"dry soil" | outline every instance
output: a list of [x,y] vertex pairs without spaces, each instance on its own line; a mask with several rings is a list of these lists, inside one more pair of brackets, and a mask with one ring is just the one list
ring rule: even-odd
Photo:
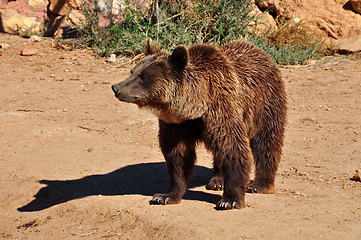
[[[150,113],[140,110],[136,106],[118,101],[112,93],[110,86],[126,78],[131,70],[118,63],[105,63],[103,59],[94,57],[91,51],[86,49],[69,51],[54,48],[53,39],[44,39],[40,42],[28,43],[28,39],[0,33],[0,42],[9,44],[0,57],[0,238],[5,239],[361,239],[361,182],[350,180],[357,170],[361,170],[360,127],[361,111],[361,59],[345,57],[326,58],[305,66],[281,67],[288,94],[288,119],[283,157],[276,179],[276,195],[246,194],[247,207],[240,210],[218,211],[213,208],[223,193],[204,189],[211,176],[212,158],[200,145],[196,170],[181,204],[162,206],[148,204],[152,195],[166,191],[168,183],[166,167],[157,142],[158,119]],[[34,56],[20,56],[21,49],[30,47],[39,49],[39,53]]]

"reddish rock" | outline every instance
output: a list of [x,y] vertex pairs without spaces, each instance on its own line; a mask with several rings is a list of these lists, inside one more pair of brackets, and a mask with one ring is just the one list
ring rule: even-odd
[[41,37],[34,35],[32,36],[28,39],[29,44],[30,43],[35,42],[41,42]]
[[21,55],[24,56],[32,56],[37,54],[39,50],[35,48],[25,48],[21,51]]
[[347,39],[340,39],[337,41],[339,45],[339,51],[342,52],[349,53],[360,52],[361,50],[361,35],[358,35],[358,36]]
[[[361,15],[349,9],[345,8],[345,4],[350,0],[329,0],[325,1],[305,0],[300,1],[298,0],[285,0],[281,1],[277,0],[263,0],[256,4],[262,8],[266,8],[273,9],[281,19],[298,19],[300,23],[301,21],[303,26],[307,27],[313,31],[316,36],[323,35],[324,41],[326,43],[331,43],[333,40],[341,38],[351,38],[361,34]],[[361,6],[361,4],[356,4],[356,3],[361,3],[361,0],[351,0],[351,4]]]

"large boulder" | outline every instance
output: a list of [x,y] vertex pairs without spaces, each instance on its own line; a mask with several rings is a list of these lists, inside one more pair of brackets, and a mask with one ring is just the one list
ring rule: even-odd
[[42,24],[46,18],[46,7],[48,3],[48,0],[15,0],[11,1],[0,1],[0,19],[1,23],[0,26],[0,30],[10,33],[35,32],[40,31]]
[[321,1],[309,0],[301,0],[303,1],[295,0],[263,0],[265,1],[256,2],[261,9],[265,8],[274,10],[276,13],[278,18],[283,19],[287,21],[296,19],[303,27],[307,27],[311,32],[311,37],[313,33],[318,39],[321,35],[322,42],[327,45],[335,45],[335,40],[342,39],[346,39],[355,37],[361,34],[361,14],[357,13],[356,7],[352,8],[352,6],[360,6],[361,0],[325,0]]
[[0,9],[0,17],[1,21],[0,30],[5,32],[12,33],[36,32],[40,31],[41,27],[41,23],[39,22],[37,17],[29,17],[24,14],[21,14],[14,9]]

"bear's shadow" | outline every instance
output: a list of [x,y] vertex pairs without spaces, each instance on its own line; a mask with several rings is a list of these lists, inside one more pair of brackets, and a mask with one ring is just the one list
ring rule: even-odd
[[[17,209],[21,212],[27,212],[40,211],[59,204],[72,200],[95,195],[113,196],[122,195],[139,195],[152,196],[156,193],[163,193],[167,188],[169,183],[169,179],[166,168],[165,162],[157,162],[155,163],[145,163],[126,166],[107,174],[91,175],[79,179],[71,180],[41,180],[40,183],[48,185],[39,190],[39,192],[35,195],[35,199],[23,207]],[[201,166],[196,166],[192,180],[188,183],[188,188],[193,188],[207,184],[212,175],[211,169]],[[222,198],[219,195],[188,189],[183,199],[203,201],[215,204]],[[145,201],[144,204],[150,204]]]

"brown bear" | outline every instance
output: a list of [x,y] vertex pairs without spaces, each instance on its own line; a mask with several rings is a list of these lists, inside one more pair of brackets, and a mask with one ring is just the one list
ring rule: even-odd
[[[284,84],[280,77],[280,73],[274,62],[261,50],[243,41],[235,41],[218,48],[207,45],[194,45],[187,48],[183,46],[176,47],[172,53],[163,52],[148,39],[145,48],[145,57],[136,65],[127,79],[111,87],[118,100],[136,104],[153,112],[159,119],[159,141],[161,150],[165,158],[170,181],[169,189],[163,194],[155,194],[150,202],[156,204],[175,204],[180,202],[184,194],[195,167],[197,143],[202,142],[213,155],[214,176],[207,185],[207,189],[224,190],[223,197],[216,205],[217,209],[245,208],[245,192],[274,193],[275,175],[281,158],[286,116],[286,97]],[[252,163],[255,163],[255,178],[251,183],[249,177]]]

